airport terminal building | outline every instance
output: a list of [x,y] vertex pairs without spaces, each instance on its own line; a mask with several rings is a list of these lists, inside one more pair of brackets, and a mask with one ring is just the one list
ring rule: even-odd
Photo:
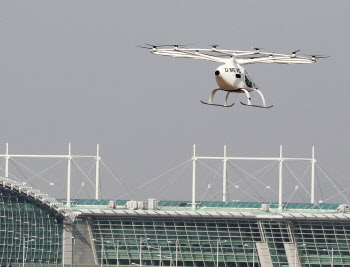
[[134,265],[153,266],[330,266],[350,266],[350,213],[347,205],[331,204],[323,204],[315,205],[303,203],[286,205],[281,212],[275,203],[230,202],[199,202],[194,209],[189,201],[156,201],[152,199],[146,202],[119,200],[89,200],[77,199],[73,200],[70,208],[66,207],[65,202],[57,200],[37,190],[10,179],[0,177],[0,221],[1,227],[0,240],[0,255],[1,267],[22,264],[24,259],[26,264],[57,265],[100,265],[102,260],[105,265],[124,266]]

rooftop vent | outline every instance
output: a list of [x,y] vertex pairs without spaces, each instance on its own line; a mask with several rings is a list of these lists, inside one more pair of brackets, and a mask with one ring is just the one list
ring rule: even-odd
[[348,205],[344,204],[340,205],[339,204],[339,208],[338,206],[337,211],[341,213],[346,213],[344,212],[350,211],[350,209]]
[[110,200],[108,204],[108,207],[112,209],[115,209],[116,208],[116,204],[115,201],[111,200]]
[[157,208],[158,208],[156,199],[148,199],[148,210],[157,210]]
[[270,210],[270,204],[262,204],[261,207],[261,211],[264,212],[269,212]]

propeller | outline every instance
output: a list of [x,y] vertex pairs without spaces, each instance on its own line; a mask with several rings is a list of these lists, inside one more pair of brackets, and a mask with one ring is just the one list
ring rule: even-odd
[[308,56],[316,59],[323,58],[327,58],[331,56],[321,55],[306,55],[306,54],[303,56]]
[[218,44],[214,45],[210,45],[211,47],[215,49],[219,46],[221,45],[216,45]]
[[[188,44],[157,44],[157,45],[145,43],[145,45],[150,46],[146,48],[149,48],[147,49],[155,48],[155,49],[159,47],[184,47],[190,45]],[[144,48],[146,47],[139,46],[139,47]]]
[[264,48],[254,47],[250,47],[253,49],[257,51],[260,51],[258,50],[262,49]]
[[292,56],[295,56],[297,52],[300,52],[300,49],[297,50],[292,52]]

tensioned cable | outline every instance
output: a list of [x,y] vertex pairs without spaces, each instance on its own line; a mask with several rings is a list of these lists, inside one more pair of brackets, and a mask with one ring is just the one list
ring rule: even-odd
[[33,171],[31,171],[35,174],[28,179],[28,180],[32,179],[32,178],[40,175],[49,170],[53,168],[62,162],[64,160],[61,160],[57,162],[56,163],[51,165],[45,169],[37,173],[36,173]]
[[169,183],[168,183],[159,190],[158,194],[156,194],[158,199],[161,199],[162,194],[164,193],[166,188],[173,184],[184,171],[191,163],[191,161],[189,161],[187,165],[183,165],[185,166],[177,173],[173,175],[173,178],[172,176]]
[[[132,191],[134,192],[139,189],[156,180],[167,174],[176,169],[189,162],[190,161],[192,161],[192,159],[190,159],[186,161],[173,168],[162,174],[158,176],[153,178],[147,182],[141,185]],[[127,194],[123,194],[121,197],[125,196]]]
[[[288,166],[284,161],[283,164],[286,168],[287,166],[287,168],[295,178],[296,179],[299,181],[298,179]],[[303,185],[303,184],[300,183],[300,184],[305,191],[310,197],[311,195]],[[320,205],[316,202],[312,203],[316,206],[317,206],[321,209]]]
[[319,190],[321,195],[321,199],[324,200],[324,198],[322,190],[319,179],[318,173],[316,168],[315,169],[316,178],[318,179],[316,179],[318,183]]
[[[9,162],[11,162],[23,177],[26,180],[28,180],[28,177],[25,176],[23,172],[22,172],[13,161],[10,157]],[[11,174],[11,178],[12,177],[18,180],[18,181],[23,183],[24,181],[21,180],[11,173],[9,171],[9,177]],[[29,180],[28,182],[33,188],[34,186]]]
[[[263,167],[255,171],[251,174],[247,173],[247,176],[246,174],[245,178],[249,176],[255,175],[263,171],[269,167],[270,167],[277,163],[275,162],[271,162],[273,163],[270,163]],[[240,182],[244,181],[244,179],[242,179],[237,182],[236,183],[232,182],[228,179],[227,181],[232,184],[232,185],[228,187],[228,190],[232,188],[237,185],[239,185]],[[268,170],[266,170],[266,172],[262,174],[259,178],[260,179],[266,174]],[[275,190],[272,191],[277,194],[277,192],[274,192]],[[215,193],[218,194],[220,193]],[[266,184],[265,186],[267,186]]]
[[[301,185],[301,182],[304,178],[309,169],[311,165],[311,162],[307,167],[307,168],[304,173],[300,180],[297,179],[298,182],[297,187],[300,183]],[[288,200],[286,205],[288,205],[290,201],[296,192],[297,190],[297,188],[295,188],[293,193],[291,195],[289,199]],[[289,169],[288,166],[287,168]]]
[[[237,165],[230,164],[232,163],[230,161],[229,164],[230,165],[234,168],[234,166],[246,174],[248,175],[244,178],[239,181],[241,181],[245,179],[245,178],[249,176],[255,180],[259,183],[265,186],[269,186],[258,179],[254,177],[255,173],[259,172],[264,169],[264,168],[268,166],[268,165],[255,172],[252,174],[250,174],[246,171]],[[271,189],[274,193],[278,194],[278,192],[274,189],[271,187]],[[272,163],[268,164],[271,165],[272,165]],[[275,163],[277,162],[272,162]],[[262,178],[261,176],[260,178]]]
[[112,176],[113,177],[114,177],[117,182],[123,187],[125,191],[127,191],[130,196],[135,200],[137,199],[134,196],[124,185],[113,173],[106,165],[101,159],[101,162],[103,165],[108,171]]
[[96,186],[85,173],[75,161],[75,160],[72,159],[72,162],[79,170],[91,184],[95,189],[96,187]]
[[[11,158],[10,157],[10,162],[11,160],[13,164],[15,162],[19,165],[30,172],[34,174],[35,174],[35,175],[31,177],[34,177],[36,175],[38,177],[44,180],[50,184],[53,181],[50,181],[45,178],[39,174],[38,174],[24,165],[17,161]],[[28,179],[27,176],[26,178]],[[16,167],[17,169],[17,166]]]
[[[218,170],[222,167],[220,166],[223,166],[223,161],[220,163],[219,163],[215,171],[214,175],[211,180],[210,183],[212,184],[217,176],[217,174]],[[210,186],[208,184],[207,188],[201,198],[200,201],[202,201],[209,190],[210,189],[212,189],[208,187]],[[215,197],[213,194],[214,198],[215,200]]]
[[[333,179],[332,179],[335,185],[336,184],[339,188],[343,187],[341,186]],[[350,177],[346,177],[342,175],[340,175],[341,177],[346,179],[347,181],[349,178]],[[329,169],[335,173],[337,172],[333,169],[329,167],[327,168]],[[349,193],[348,196],[349,197],[350,197]],[[346,193],[348,193],[347,191]]]
[[[259,195],[259,192],[246,180],[248,179],[243,178],[241,174],[237,171],[233,164],[232,164],[229,162],[228,162],[231,167],[233,167],[236,171],[244,180],[249,186],[249,187],[253,189],[254,192],[258,195]],[[264,201],[266,201],[262,196],[260,193],[260,198]],[[243,193],[244,192],[246,191],[242,189]],[[262,202],[260,201],[259,201],[260,203]]]
[[[85,173],[82,169],[77,163],[77,162],[72,159],[72,163],[77,167],[75,170],[72,170],[72,174],[73,173],[78,170],[78,171],[82,172],[82,173],[89,181],[93,186],[94,187],[96,187],[89,178],[89,176],[92,170],[95,165],[96,164],[91,164],[92,159],[88,162],[92,165],[91,166],[87,174],[85,174]],[[75,199],[77,198],[81,191],[84,186],[85,191],[90,199],[90,194],[88,192],[84,183],[85,183],[84,179],[82,177],[78,176],[82,184],[77,193],[75,197]],[[86,164],[83,165],[87,165],[87,162]],[[95,161],[94,159],[93,161]]]
[[[25,179],[26,179],[30,185],[34,188],[36,187],[29,181],[28,181],[28,177],[22,172],[20,168],[18,168],[13,159],[12,160],[10,157],[9,162],[11,162],[24,178]],[[10,175],[15,178],[19,180],[19,181],[23,183],[24,182],[20,180],[15,176],[9,172]],[[67,192],[64,192],[62,188],[58,187],[61,192],[61,193],[65,194]],[[43,179],[49,182],[50,183],[49,181],[44,178]],[[17,162],[20,166],[21,164]],[[21,166],[24,167],[25,169],[25,166]],[[30,169],[27,170],[31,171]]]
[[328,175],[321,167],[318,163],[316,163],[317,165],[323,173],[329,180],[332,184],[338,191],[347,203],[350,205],[350,204],[348,200],[338,188],[333,181]]

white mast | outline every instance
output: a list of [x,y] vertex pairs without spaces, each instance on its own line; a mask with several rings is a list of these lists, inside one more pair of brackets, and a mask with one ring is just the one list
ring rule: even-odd
[[193,164],[193,168],[192,185],[192,209],[195,209],[196,207],[195,198],[196,200],[195,192],[196,194],[195,188],[196,190],[196,148],[194,143],[193,148],[193,159],[192,157]]
[[96,184],[95,199],[98,200],[99,198],[100,193],[99,195],[100,188],[99,190],[100,181],[99,164],[101,158],[99,156],[99,144],[97,144],[97,148],[96,161]]
[[66,205],[67,207],[71,207],[71,159],[72,161],[71,152],[71,143],[69,143],[68,152],[68,157],[67,155],[68,160],[67,177],[67,201]]
[[311,203],[314,204],[315,202],[315,162],[316,164],[314,149],[314,145],[312,148],[312,152],[311,169]]
[[7,142],[6,145],[6,150],[5,165],[5,177],[8,178],[9,176],[9,155],[8,157],[9,153],[9,147]]
[[226,151],[226,145],[224,145],[224,152],[223,169],[223,202],[227,202],[227,161],[226,154],[227,156]]
[[279,168],[279,209],[281,212],[283,208],[282,203],[283,200],[282,197],[283,186],[282,181],[283,183],[282,176],[283,164],[282,149],[282,145],[280,145],[280,151]]

